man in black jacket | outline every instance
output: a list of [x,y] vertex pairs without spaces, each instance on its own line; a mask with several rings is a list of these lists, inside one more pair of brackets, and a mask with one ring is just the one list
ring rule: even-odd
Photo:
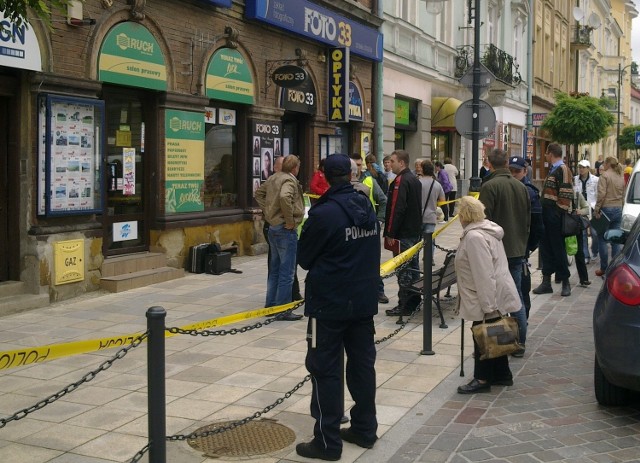
[[[324,172],[330,188],[310,210],[299,240],[297,259],[299,265],[308,271],[305,283],[305,315],[309,317],[307,332],[308,349],[305,364],[312,377],[311,415],[316,419],[313,441],[296,445],[296,452],[303,457],[334,461],[341,458],[343,440],[365,448],[372,448],[376,440],[377,424],[375,400],[376,384],[374,363],[376,357],[373,316],[377,313],[377,288],[380,264],[380,226],[368,196],[355,191],[351,183],[351,161],[347,156],[336,154],[326,158]],[[351,410],[351,428],[340,430],[340,422],[344,414],[344,401],[342,391],[342,369],[343,345],[347,355],[346,372],[347,385],[355,404]]]
[[[422,186],[419,179],[409,170],[410,160],[408,152],[401,150],[396,150],[391,154],[390,161],[391,168],[396,177],[390,186],[387,201],[385,228],[384,234],[387,246],[391,246],[394,242],[399,241],[399,248],[400,254],[418,243],[421,238],[422,216]],[[419,303],[419,298],[409,306],[410,300],[410,294],[405,290],[401,288],[398,293],[398,306],[385,312],[388,316],[409,315]],[[409,269],[419,270],[417,254],[408,265]],[[398,273],[399,280],[403,277]],[[394,256],[398,254],[394,252]]]

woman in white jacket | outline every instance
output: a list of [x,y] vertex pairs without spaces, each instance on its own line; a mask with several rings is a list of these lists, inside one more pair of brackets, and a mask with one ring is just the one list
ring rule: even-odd
[[[500,313],[505,314],[519,310],[521,303],[515,284],[509,271],[507,260],[502,241],[505,232],[499,225],[486,219],[484,212],[484,205],[478,200],[469,196],[463,196],[460,201],[458,216],[463,227],[463,233],[457,251],[455,261],[459,300],[460,315],[463,319],[472,321],[475,326],[485,318],[489,321],[498,318]],[[478,346],[474,340],[474,379],[467,384],[458,387],[458,393],[467,394],[490,391],[491,385],[513,385],[513,378],[510,369],[507,355],[501,357],[480,361]]]

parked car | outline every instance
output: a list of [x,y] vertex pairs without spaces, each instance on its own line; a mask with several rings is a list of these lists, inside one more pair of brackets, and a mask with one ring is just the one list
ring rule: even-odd
[[595,347],[594,386],[597,401],[603,405],[621,405],[628,401],[632,391],[640,392],[640,216],[635,221],[630,231],[615,229],[606,232],[605,239],[615,243],[624,244],[622,251],[612,260],[606,271],[605,280],[596,301],[593,314],[593,324]]
[[632,171],[630,179],[624,195],[624,202],[622,214],[621,227],[624,230],[629,231],[636,219],[640,214],[640,159],[635,165]]

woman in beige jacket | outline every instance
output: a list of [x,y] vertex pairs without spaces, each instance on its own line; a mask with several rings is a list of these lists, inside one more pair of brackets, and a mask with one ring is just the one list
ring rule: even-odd
[[[522,305],[514,282],[509,271],[507,260],[502,241],[505,232],[501,227],[485,218],[484,205],[478,200],[469,196],[465,196],[460,199],[459,216],[463,229],[463,233],[457,251],[455,261],[459,300],[460,316],[464,319],[473,321],[473,325],[477,325],[486,317],[487,322],[496,319],[499,315],[518,311]],[[513,385],[513,380],[508,361],[508,356],[485,360],[479,360],[480,352],[474,339],[474,379],[467,384],[458,387],[458,393],[465,394],[490,391],[491,385]]]
[[[623,202],[625,186],[622,167],[615,157],[610,156],[606,158],[601,168],[601,174],[598,183],[597,197],[594,212],[594,216],[599,219],[603,213],[609,218],[609,229],[620,228],[621,223]],[[600,268],[594,273],[598,276],[604,276],[609,260],[608,249],[608,243],[604,240],[604,236],[599,236],[599,242]],[[621,249],[621,245],[611,243],[611,258],[613,259]]]

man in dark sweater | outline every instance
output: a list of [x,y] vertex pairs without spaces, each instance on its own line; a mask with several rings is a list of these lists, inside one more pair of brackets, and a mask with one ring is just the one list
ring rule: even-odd
[[562,282],[561,296],[567,296],[571,295],[569,280],[570,276],[564,238],[561,233],[562,215],[569,210],[573,197],[572,171],[563,163],[561,146],[555,143],[550,143],[547,148],[545,155],[550,168],[549,173],[544,181],[541,200],[543,221],[545,231],[540,240],[540,255],[542,262],[542,271],[543,279],[541,284],[533,290],[534,294],[552,293],[551,275],[555,273],[556,278]]
[[[422,216],[422,186],[419,180],[409,169],[410,163],[409,153],[403,150],[396,150],[391,154],[390,161],[391,168],[396,177],[389,187],[387,202],[385,226],[384,234],[387,247],[391,247],[394,243],[399,242],[399,252],[402,253],[419,242],[421,238]],[[398,306],[385,311],[388,316],[408,315],[416,308],[408,306],[411,296],[407,290],[400,288],[398,294]],[[408,268],[419,271],[417,254],[410,262]],[[399,281],[403,276],[398,274]]]

